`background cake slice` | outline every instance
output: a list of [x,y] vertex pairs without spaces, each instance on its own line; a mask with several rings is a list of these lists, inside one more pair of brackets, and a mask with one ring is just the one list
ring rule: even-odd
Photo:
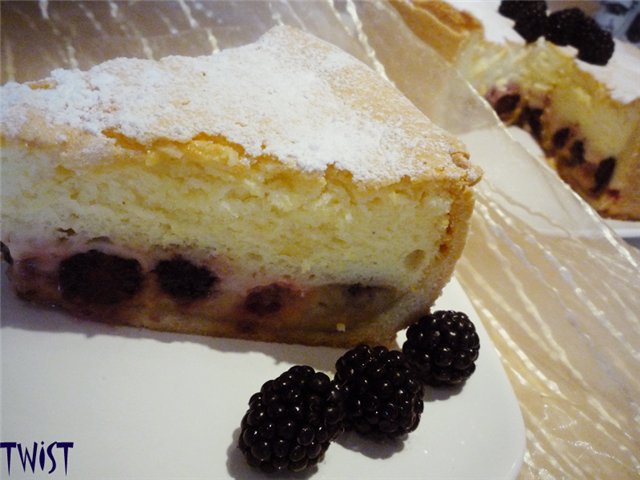
[[434,125],[394,88],[360,62],[331,45],[289,27],[277,27],[255,43],[204,57],[168,57],[161,60],[114,59],[85,72],[59,69],[42,81],[2,85],[2,243],[13,286],[22,297],[41,303],[59,305],[80,316],[161,330],[309,344],[348,345],[360,342],[387,343],[416,316],[428,309],[449,279],[464,244],[473,204],[471,186],[480,179],[480,171],[468,163],[465,148],[453,137]]
[[[596,52],[578,52],[571,46],[560,47],[541,37],[527,44],[514,27],[514,21],[498,13],[500,1],[476,2],[457,0],[447,2],[414,0],[393,1],[395,7],[415,33],[455,66],[480,94],[488,100],[505,123],[518,125],[529,131],[538,142],[562,178],[603,216],[637,221],[640,217],[640,53],[635,46],[616,40],[613,56],[606,65],[590,64],[575,57],[591,58]],[[549,2],[549,12],[576,5],[588,6],[590,2]],[[529,34],[524,28],[518,27],[520,31]]]

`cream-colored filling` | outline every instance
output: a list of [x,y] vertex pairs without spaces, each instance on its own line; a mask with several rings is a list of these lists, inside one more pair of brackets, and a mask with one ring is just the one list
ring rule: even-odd
[[15,252],[37,240],[64,237],[73,243],[73,237],[64,232],[72,232],[82,240],[107,236],[112,245],[126,245],[134,250],[183,248],[195,251],[203,258],[224,259],[235,266],[239,278],[295,278],[311,285],[337,283],[390,284],[402,289],[415,288],[437,253],[446,234],[453,194],[445,183],[433,182],[416,185],[404,180],[390,186],[368,189],[352,182],[348,173],[331,168],[323,175],[297,172],[268,157],[254,159],[246,157],[241,149],[217,138],[201,137],[187,143],[163,142],[144,147],[119,137],[124,153],[110,162],[69,171],[64,165],[64,158],[53,152],[31,149],[8,142],[3,146],[2,197],[3,240]]
[[481,95],[485,96],[491,89],[506,90],[511,83],[521,87],[521,93],[529,103],[540,102],[561,124],[579,127],[583,138],[588,139],[589,149],[598,157],[618,156],[630,141],[634,131],[640,123],[640,109],[622,108],[620,104],[611,98],[603,86],[576,67],[571,58],[562,53],[560,49],[552,45],[538,43],[523,47],[515,44],[497,45],[470,41],[458,60],[457,65]]
[[[157,258],[153,254],[145,258],[140,254],[121,247],[108,248],[107,243],[86,245],[109,255],[121,254],[121,258],[142,260],[142,278],[131,297],[112,303],[94,303],[79,295],[69,296],[67,287],[59,274],[61,264],[76,253],[86,253],[87,249],[75,251],[55,245],[25,252],[22,259],[14,258],[9,273],[14,287],[19,295],[37,302],[60,305],[73,312],[112,323],[126,323],[143,318],[147,325],[153,327],[155,322],[171,322],[172,317],[179,318],[178,323],[169,329],[182,330],[189,323],[193,331],[206,333],[212,328],[231,333],[259,327],[268,331],[287,330],[333,333],[337,331],[346,332],[366,326],[373,318],[390,309],[401,296],[395,288],[385,285],[333,284],[311,286],[283,280],[265,285],[251,278],[244,279],[242,290],[237,288],[237,282],[228,282],[230,272],[211,260],[207,266],[216,278],[207,293],[193,297],[180,296],[164,288],[158,274],[154,269],[159,259],[173,259],[178,255],[185,260],[193,260],[179,252],[165,252],[165,256]],[[99,284],[88,286],[92,290],[111,290],[118,287],[111,282],[107,285]],[[151,264],[150,270],[143,267]]]

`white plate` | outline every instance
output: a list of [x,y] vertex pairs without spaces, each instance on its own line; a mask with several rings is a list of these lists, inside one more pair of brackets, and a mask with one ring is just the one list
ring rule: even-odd
[[[170,334],[79,321],[60,313],[30,306],[15,298],[5,280],[2,287],[1,366],[1,441],[46,448],[54,442],[74,442],[68,450],[68,476],[64,475],[63,449],[57,444],[50,450],[56,460],[56,470],[47,455],[43,456],[44,469],[35,461],[36,477],[28,467],[25,475],[16,448],[12,450],[11,479],[23,478],[114,479],[159,479],[266,478],[250,470],[236,447],[240,420],[246,410],[249,397],[268,379],[275,377],[290,366],[301,362],[329,372],[343,350],[305,347]],[[313,478],[439,478],[514,479],[520,469],[525,447],[525,432],[519,406],[491,342],[459,284],[454,281],[446,288],[438,307],[466,311],[477,325],[482,346],[476,372],[461,390],[449,392],[427,391],[421,425],[403,444],[381,446],[347,434],[331,447],[317,469],[311,473]],[[0,451],[0,478],[7,478],[6,449]]]
[[623,238],[628,239],[632,239],[636,238],[640,239],[640,221],[632,221],[614,220],[606,219],[605,221],[610,228],[611,228]]

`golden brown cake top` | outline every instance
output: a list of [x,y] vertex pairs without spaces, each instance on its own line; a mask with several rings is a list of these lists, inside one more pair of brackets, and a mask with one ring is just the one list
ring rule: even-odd
[[393,87],[365,65],[336,47],[291,27],[275,27],[253,44],[201,57],[172,56],[157,60],[117,58],[96,66],[87,71],[57,69],[45,80],[25,84],[9,83],[1,87],[2,106],[1,119],[2,135],[6,138],[16,138],[45,147],[54,146],[63,150],[68,162],[98,162],[110,157],[118,147],[117,139],[122,137],[147,146],[160,139],[185,142],[201,134],[219,136],[240,147],[248,158],[270,155],[295,168],[310,172],[322,172],[330,166],[351,172],[355,181],[389,184],[407,177],[417,178],[443,175],[474,184],[480,176],[478,169],[467,165],[465,149],[454,137],[436,126]]

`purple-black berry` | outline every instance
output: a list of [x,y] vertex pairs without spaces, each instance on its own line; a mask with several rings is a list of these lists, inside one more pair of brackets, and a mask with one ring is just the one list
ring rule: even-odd
[[339,388],[326,374],[319,372],[308,366],[294,366],[277,378],[266,382],[259,391],[249,399],[249,408],[241,421],[241,431],[238,445],[250,465],[266,472],[283,471],[301,471],[316,465],[323,457],[331,442],[343,431],[344,407],[343,399]]
[[610,33],[600,28],[596,21],[589,17],[586,17],[582,27],[571,44],[578,49],[578,59],[596,65],[606,65],[613,54],[615,46],[614,41]]
[[62,261],[58,269],[58,284],[63,297],[69,301],[77,303],[85,303],[97,305],[113,305],[132,298],[142,287],[143,277],[141,266],[137,260],[106,254],[97,250],[90,250],[83,253],[76,254]]
[[498,11],[501,15],[514,20],[529,16],[534,16],[545,15],[547,7],[545,0],[503,0],[500,4]]
[[219,279],[207,268],[202,266],[198,266],[180,257],[177,257],[170,260],[162,260],[155,267],[154,272],[163,291],[178,299],[185,300],[193,300],[205,297],[209,294],[214,284]]
[[375,439],[394,439],[403,436],[417,428],[423,409],[422,386],[402,352],[390,350],[382,346],[370,347],[366,345],[361,345],[348,351],[337,361],[335,381],[341,386],[345,400],[346,411],[345,424],[346,428]]
[[579,8],[569,8],[556,11],[549,15],[546,24],[544,36],[549,41],[557,45],[562,46],[573,44],[586,18],[586,14]]
[[475,371],[475,362],[478,357],[480,345],[479,340],[475,327],[467,315],[461,312],[447,311],[437,311],[423,317],[417,322],[410,326],[406,333],[407,339],[403,346],[403,351],[420,378],[425,384],[433,386],[451,386],[459,384],[467,380]]
[[517,19],[514,26],[514,30],[528,43],[532,43],[544,35],[546,26],[546,16],[543,14],[534,14],[532,15],[526,15]]

